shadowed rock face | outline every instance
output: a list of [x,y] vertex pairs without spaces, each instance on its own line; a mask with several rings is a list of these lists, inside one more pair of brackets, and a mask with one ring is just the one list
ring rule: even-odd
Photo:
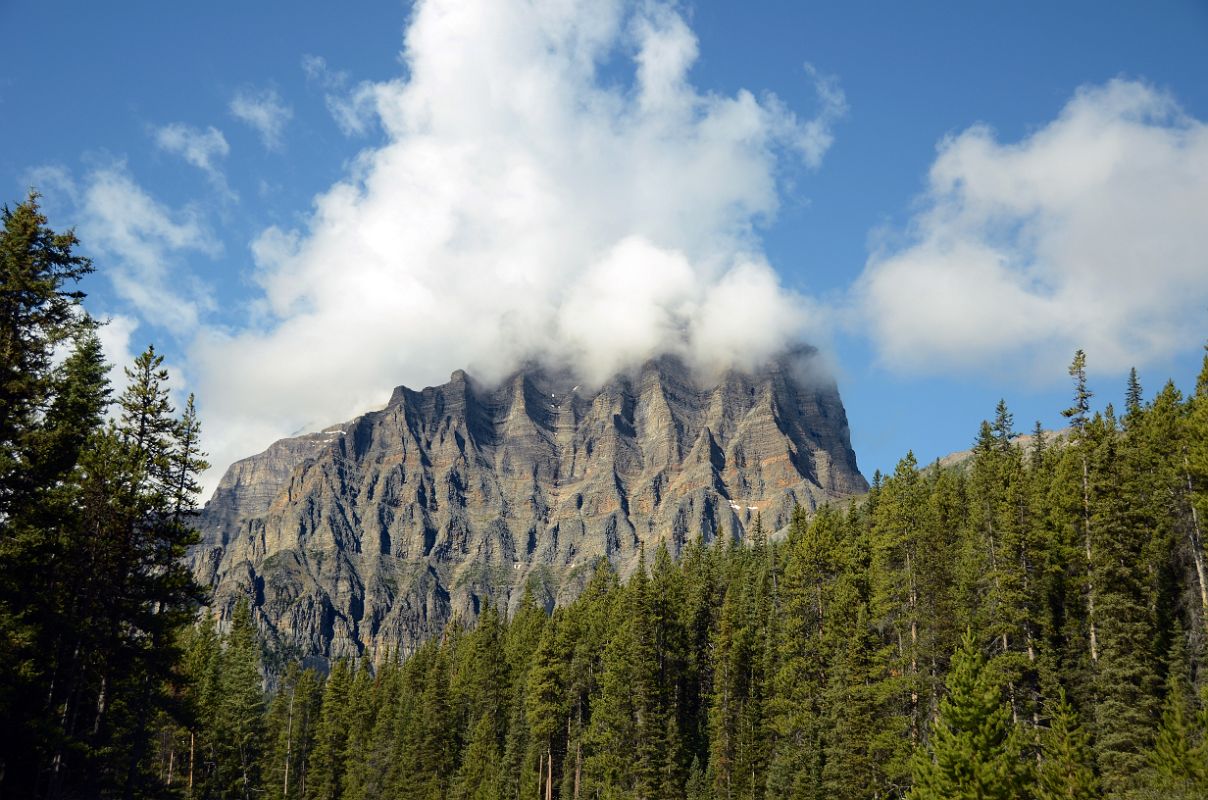
[[320,659],[411,648],[455,617],[471,620],[484,600],[514,610],[530,578],[540,586],[547,603],[568,601],[583,587],[596,557],[606,556],[624,575],[636,566],[640,547],[665,542],[673,554],[696,537],[745,536],[759,515],[770,532],[788,525],[795,505],[807,509],[867,490],[850,447],[846,415],[832,380],[811,377],[809,352],[803,350],[753,374],[730,372],[704,386],[676,359],[663,357],[597,388],[580,387],[567,375],[533,367],[496,386],[482,386],[458,370],[447,384],[418,391],[398,387],[386,408],[315,434],[286,439],[230,467],[200,519],[203,540],[189,555],[199,581],[215,587],[215,606],[228,610],[237,596],[252,593],[269,633],[288,651]]

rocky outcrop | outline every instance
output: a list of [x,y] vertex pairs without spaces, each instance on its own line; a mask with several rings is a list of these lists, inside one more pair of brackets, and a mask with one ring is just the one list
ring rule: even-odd
[[472,619],[484,600],[514,609],[529,582],[552,604],[575,596],[598,557],[606,557],[624,574],[635,566],[640,550],[664,541],[674,554],[692,538],[744,537],[758,516],[770,532],[788,524],[795,505],[808,509],[867,490],[850,447],[845,413],[833,381],[810,374],[811,353],[803,350],[752,374],[733,371],[702,386],[679,360],[664,357],[595,389],[577,385],[571,375],[532,367],[497,386],[482,386],[460,370],[443,386],[414,391],[400,386],[385,408],[315,434],[287,439],[231,467],[200,519],[203,540],[189,555],[197,578],[215,588],[215,605],[227,609],[242,594],[251,594],[267,630],[284,650],[321,659],[410,648],[457,616]]

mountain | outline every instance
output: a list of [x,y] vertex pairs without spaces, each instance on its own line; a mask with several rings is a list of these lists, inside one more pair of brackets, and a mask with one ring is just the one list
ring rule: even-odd
[[674,554],[690,539],[746,535],[759,517],[770,533],[789,524],[795,505],[807,508],[867,491],[850,445],[846,416],[834,383],[814,369],[814,352],[804,348],[751,373],[732,371],[704,383],[676,358],[662,357],[593,389],[577,384],[571,374],[533,366],[492,387],[457,370],[445,385],[417,391],[399,386],[385,408],[315,433],[283,440],[229,468],[198,521],[203,540],[189,554],[197,579],[215,588],[214,605],[228,612],[238,596],[252,595],[269,636],[284,653],[322,659],[404,649],[440,631],[454,615],[470,621],[485,600],[512,610],[531,581],[547,605],[569,599],[582,588],[597,557],[608,557],[624,576],[636,566],[641,551],[665,542]]

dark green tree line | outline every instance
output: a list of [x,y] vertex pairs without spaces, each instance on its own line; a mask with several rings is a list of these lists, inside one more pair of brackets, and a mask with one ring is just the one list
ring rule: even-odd
[[[1022,446],[1005,402],[979,432],[969,461],[949,468],[922,467],[909,455],[861,501],[796,516],[788,530],[769,540],[758,523],[749,541],[688,542],[676,560],[661,546],[624,581],[604,562],[578,600],[547,614],[527,592],[511,616],[489,605],[473,630],[455,629],[407,659],[375,665],[336,663],[326,680],[294,671],[271,701],[266,724],[275,766],[260,769],[262,792],[289,796],[305,775],[307,797],[540,798],[884,798],[888,797],[1055,798],[1203,796],[1208,748],[1201,585],[1206,377],[1189,398],[1168,386],[1147,402],[1135,377],[1129,381],[1125,416],[1092,408],[1081,354],[1072,368],[1075,397],[1070,430],[1054,437],[1038,431]],[[314,685],[300,706],[294,686]]]
[[152,796],[161,788],[154,744],[165,719],[183,718],[178,633],[191,622],[202,594],[181,561],[195,534],[189,525],[197,489],[196,475],[207,466],[198,445],[199,425],[190,399],[183,415],[177,415],[169,400],[162,360],[150,347],[126,370],[127,386],[114,400],[94,321],[83,311],[77,282],[91,271],[90,261],[78,255],[75,235],[53,233],[33,194],[24,204],[3,209],[0,242],[0,665],[0,793],[10,797]]

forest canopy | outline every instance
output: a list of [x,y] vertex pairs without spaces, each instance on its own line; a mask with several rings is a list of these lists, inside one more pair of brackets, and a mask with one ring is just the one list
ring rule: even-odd
[[530,591],[510,618],[488,602],[473,626],[456,624],[412,653],[335,663],[323,674],[265,651],[252,602],[241,601],[230,618],[216,619],[181,559],[196,537],[191,525],[204,460],[192,398],[174,410],[161,357],[150,347],[126,370],[126,387],[114,398],[94,321],[83,310],[77,282],[92,270],[73,233],[53,233],[33,196],[3,213],[0,258],[0,715],[0,794],[9,797],[281,797],[287,800],[640,798],[752,800],[779,798],[1200,798],[1208,796],[1208,610],[1203,525],[1208,509],[1208,358],[1192,395],[1168,383],[1149,398],[1132,374],[1122,410],[1094,407],[1082,351],[1073,357],[1069,428],[1055,435],[1037,428],[1023,445],[1005,401],[980,428],[971,457],[953,466],[920,466],[910,453],[862,499],[796,514],[787,531],[687,542],[678,561],[657,544],[625,580],[604,560],[576,601],[548,609]]
[[185,636],[187,653],[203,724],[166,732],[160,764],[196,763],[189,790],[199,796],[314,798],[725,798],[1196,798],[1208,796],[1208,681],[1204,671],[1208,626],[1202,522],[1208,510],[1208,364],[1190,398],[1169,383],[1148,400],[1132,374],[1123,411],[1094,410],[1082,352],[1071,365],[1073,392],[1068,429],[1054,435],[1037,428],[1022,445],[1005,402],[981,426],[970,458],[952,467],[920,467],[911,453],[857,502],[797,515],[786,535],[689,542],[677,564],[660,545],[625,582],[603,561],[580,598],[548,611],[530,591],[510,620],[489,604],[471,630],[456,625],[405,659],[341,661],[326,676],[291,664],[270,694],[258,695],[254,622],[243,603],[225,640],[208,619]]

